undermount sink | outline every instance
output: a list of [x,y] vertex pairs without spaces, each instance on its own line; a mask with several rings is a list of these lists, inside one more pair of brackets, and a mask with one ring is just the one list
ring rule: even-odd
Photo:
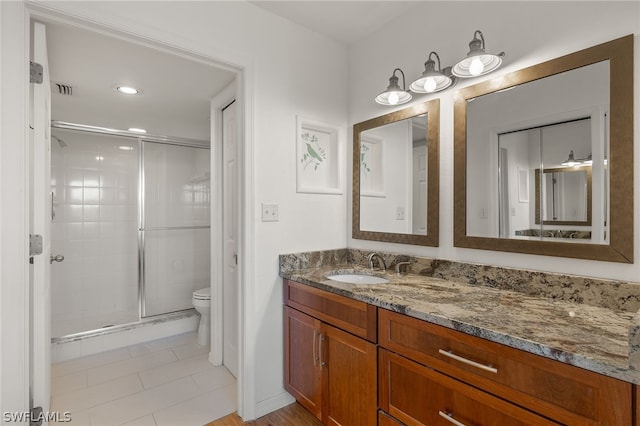
[[326,277],[331,280],[348,283],[359,284],[382,284],[390,282],[388,279],[381,277],[372,275],[360,274],[356,273],[352,274],[348,273],[343,274],[327,275]]

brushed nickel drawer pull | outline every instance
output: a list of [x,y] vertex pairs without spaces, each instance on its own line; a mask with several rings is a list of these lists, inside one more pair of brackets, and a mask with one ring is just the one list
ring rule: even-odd
[[314,329],[313,332],[313,366],[317,366],[319,359],[317,348],[317,343],[318,331]]
[[458,421],[452,417],[453,415],[454,414],[449,414],[442,411],[438,411],[440,412],[438,414],[443,418],[455,425],[458,426],[466,426],[466,425]]
[[454,354],[450,351],[446,351],[442,349],[439,349],[439,353],[445,356],[466,364],[492,373],[497,374],[498,370],[490,365],[486,365],[470,360]]
[[324,356],[323,355],[323,343],[325,339],[325,335],[324,334],[320,334],[319,337],[319,349],[320,365],[321,367],[325,367],[326,365],[326,361],[323,360]]

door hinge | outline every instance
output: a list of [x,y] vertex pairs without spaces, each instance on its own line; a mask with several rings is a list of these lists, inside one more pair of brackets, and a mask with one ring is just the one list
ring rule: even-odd
[[30,83],[42,84],[43,82],[43,67],[41,64],[31,61],[30,64]]
[[43,422],[43,408],[38,406],[39,407],[33,407],[31,410],[30,422],[30,426],[41,426]]

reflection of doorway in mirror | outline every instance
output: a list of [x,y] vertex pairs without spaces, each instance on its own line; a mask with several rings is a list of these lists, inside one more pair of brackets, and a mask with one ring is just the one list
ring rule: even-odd
[[540,163],[539,132],[535,129],[506,133],[498,135],[498,162],[499,234],[500,238],[513,238],[517,236],[517,231],[532,228],[531,216],[533,212],[530,194],[524,194],[523,191],[530,191],[528,181],[533,169]]
[[499,190],[499,201],[500,205],[499,218],[499,238],[507,238],[511,236],[510,218],[512,209],[510,200],[509,173],[509,154],[508,149],[503,146],[499,146],[499,168],[498,172]]
[[[601,140],[592,136],[598,134],[599,124],[591,115],[560,121],[551,121],[546,124],[498,134],[498,152],[499,233],[501,238],[581,239],[594,241],[603,234],[602,227],[592,220],[593,193],[592,188],[592,166],[595,148],[603,145]],[[535,186],[527,188],[526,179],[533,179]],[[602,187],[599,202],[606,197],[606,189]],[[597,157],[602,159],[603,153],[598,152]]]
[[360,172],[360,196],[385,197],[383,158],[383,148],[384,146],[383,139],[367,135],[361,135]]
[[412,168],[412,233],[419,235],[427,235],[427,149],[426,140],[418,143],[414,142],[412,160],[413,165]]

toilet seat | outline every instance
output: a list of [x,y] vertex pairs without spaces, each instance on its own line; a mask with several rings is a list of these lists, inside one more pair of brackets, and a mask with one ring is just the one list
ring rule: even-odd
[[194,301],[195,300],[210,300],[211,298],[211,289],[209,287],[197,290],[192,293]]

